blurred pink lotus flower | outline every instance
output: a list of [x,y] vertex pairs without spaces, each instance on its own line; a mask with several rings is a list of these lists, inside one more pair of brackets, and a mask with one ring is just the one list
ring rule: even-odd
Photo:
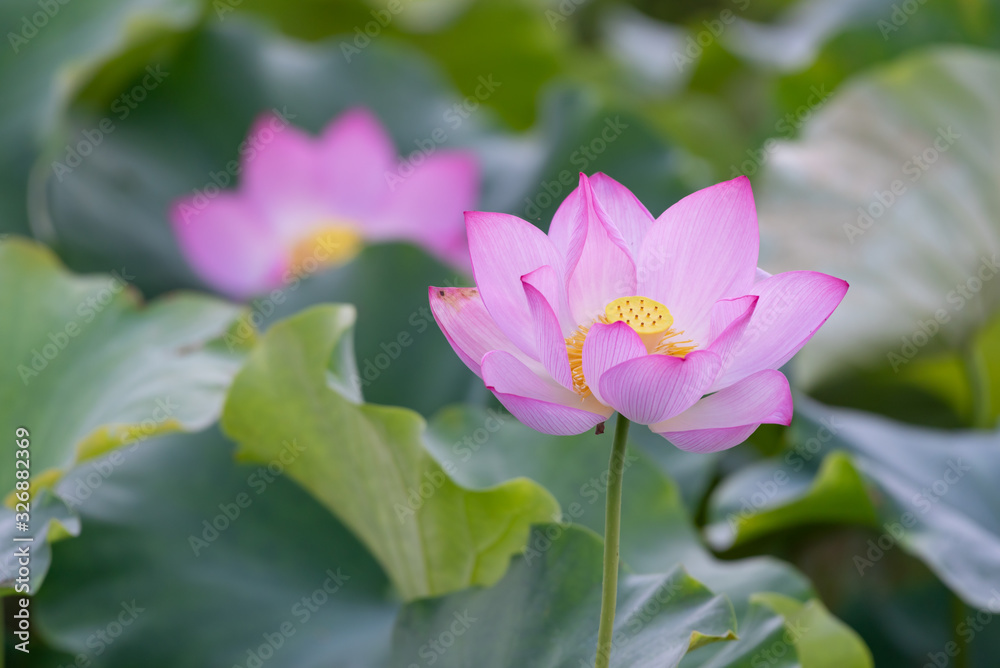
[[241,299],[275,289],[317,269],[345,264],[358,254],[366,242],[409,241],[459,269],[469,271],[468,249],[461,212],[474,206],[478,198],[479,174],[477,160],[468,152],[439,150],[412,160],[400,161],[390,138],[373,114],[361,108],[350,110],[331,122],[318,138],[290,125],[278,114],[268,113],[258,118],[240,149],[241,163],[229,171],[240,174],[241,182],[236,191],[201,192],[174,202],[169,215],[186,260],[207,283],[223,293]]
[[797,270],[772,276],[757,268],[759,231],[749,179],[742,177],[698,191],[675,204],[655,219],[628,189],[605,175],[581,176],[580,183],[556,211],[548,235],[524,220],[500,213],[468,212],[465,217],[477,288],[429,288],[434,317],[457,354],[517,419],[540,432],[563,435],[581,433],[598,425],[617,411],[630,420],[646,425],[681,449],[700,452],[718,451],[741,443],[762,423],[789,424],[793,412],[788,381],[779,370],[813,335],[843,299],[848,283],[821,273]]

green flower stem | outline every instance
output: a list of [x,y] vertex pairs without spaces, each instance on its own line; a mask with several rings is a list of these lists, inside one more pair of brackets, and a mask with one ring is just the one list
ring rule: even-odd
[[958,653],[955,657],[954,668],[967,668],[969,664],[968,653],[969,655],[965,634],[959,633],[958,629],[964,624],[967,612],[964,602],[956,595],[952,592],[952,619],[955,631],[954,636],[954,641],[958,648]]
[[609,464],[605,522],[602,599],[595,668],[607,668],[610,662],[617,593],[617,581],[618,577],[622,484],[625,465],[625,452],[630,421],[620,413],[617,419],[612,452]]

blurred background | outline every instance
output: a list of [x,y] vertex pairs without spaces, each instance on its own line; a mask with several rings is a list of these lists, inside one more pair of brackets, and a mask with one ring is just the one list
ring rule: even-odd
[[[694,190],[744,174],[752,181],[761,226],[761,267],[770,272],[809,268],[847,279],[852,286],[840,309],[787,370],[798,397],[792,428],[764,427],[745,445],[717,456],[688,455],[655,438],[634,437],[661,480],[689,545],[669,552],[715,589],[687,559],[745,563],[774,586],[741,589],[738,616],[747,615],[754,591],[780,591],[825,607],[879,666],[1000,666],[1000,494],[1000,277],[1000,3],[990,0],[712,0],[698,3],[590,0],[3,0],[0,16],[7,44],[0,51],[0,233],[43,243],[73,274],[120,273],[145,300],[176,299],[178,291],[213,292],[187,264],[168,222],[171,202],[219,183],[217,175],[238,153],[254,118],[271,109],[314,134],[346,109],[364,105],[382,120],[402,157],[432,147],[469,149],[481,163],[480,210],[514,213],[544,228],[580,173],[605,172],[631,189],[654,215]],[[317,614],[327,616],[263,664],[270,666],[377,666],[399,610],[382,573],[346,529],[297,485],[279,478],[263,509],[240,526],[240,537],[196,560],[184,540],[193,526],[248,478],[210,412],[181,418],[186,434],[150,437],[83,505],[52,510],[74,537],[52,545],[51,569],[36,600],[35,652],[14,652],[9,597],[6,660],[14,666],[249,666],[245,649],[287,611],[294,572],[324,565],[323,552],[348,552],[365,591]],[[362,371],[398,332],[412,332],[415,343],[363,388],[366,401],[408,407],[430,419],[452,403],[489,408],[487,393],[421,313],[428,285],[468,285],[470,280],[411,245],[370,245],[351,263],[308,279],[281,305],[246,304],[260,329],[313,303],[342,302],[358,305],[355,354]],[[832,650],[800,647],[797,654],[691,654],[684,666],[846,666]],[[120,638],[95,636],[131,604],[148,608]],[[460,419],[447,413],[431,422],[442,443],[461,431]],[[61,490],[92,472],[90,463],[70,469]],[[2,273],[7,282],[29,281],[23,267]],[[537,436],[503,429],[511,446]],[[38,416],[57,421],[73,410],[55,407]],[[24,391],[14,371],[5,398]]]

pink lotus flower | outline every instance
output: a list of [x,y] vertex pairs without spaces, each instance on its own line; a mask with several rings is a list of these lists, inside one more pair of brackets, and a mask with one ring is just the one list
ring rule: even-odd
[[170,219],[184,254],[197,273],[214,288],[239,299],[261,294],[318,269],[345,263],[359,253],[365,242],[410,241],[460,269],[468,270],[468,254],[464,227],[459,213],[473,206],[478,196],[478,164],[470,153],[440,150],[400,163],[390,138],[371,112],[355,108],[330,123],[319,137],[313,137],[287,123],[279,114],[267,113],[258,119],[240,150],[241,164],[231,163],[229,174],[240,174],[241,184],[237,191],[220,191],[216,186],[230,180],[218,178],[194,195],[174,202]]
[[788,381],[779,370],[815,333],[841,301],[848,287],[845,281],[817,272],[797,271],[771,276],[757,268],[759,232],[749,179],[742,177],[698,191],[654,218],[628,189],[601,173],[589,178],[581,173],[581,182],[556,211],[548,235],[518,217],[497,213],[468,212],[465,217],[477,288],[429,288],[434,317],[457,354],[519,421],[548,434],[578,434],[596,426],[617,411],[630,420],[645,424],[680,448],[699,452],[718,451],[741,443],[762,423],[789,424],[793,413]]

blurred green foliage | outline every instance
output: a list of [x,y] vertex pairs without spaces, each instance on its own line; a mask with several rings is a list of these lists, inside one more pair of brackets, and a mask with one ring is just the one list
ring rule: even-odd
[[[120,294],[105,314],[104,328],[51,363],[37,392],[17,375],[17,365],[76,316],[75,304],[108,278],[69,276],[46,249],[22,240],[0,242],[0,335],[11,360],[0,387],[5,425],[34,421],[38,462],[61,471],[35,499],[38,585],[31,656],[5,648],[9,665],[60,667],[84,657],[102,666],[225,666],[330,666],[425,665],[424,643],[447,632],[458,607],[502,611],[436,659],[464,666],[484,652],[535,657],[556,634],[564,643],[539,665],[563,665],[591,643],[600,530],[608,437],[550,438],[507,420],[466,458],[455,447],[483,428],[494,405],[426,315],[426,286],[469,283],[416,248],[400,244],[369,247],[353,263],[307,280],[282,304],[234,305],[177,290],[209,291],[185,263],[167,222],[169,202],[205,187],[234,156],[254,117],[269,108],[289,109],[296,125],[315,133],[344,109],[361,104],[375,110],[404,156],[441,126],[448,146],[473,150],[484,167],[481,209],[513,213],[544,227],[581,172],[605,171],[632,189],[655,215],[691,190],[746,172],[753,180],[762,229],[762,268],[827,270],[852,282],[848,301],[787,371],[801,394],[792,428],[762,428],[742,447],[711,457],[678,452],[660,438],[633,433],[623,517],[624,598],[640,606],[643,630],[622,665],[646,665],[652,635],[689,638],[693,619],[706,637],[739,636],[709,644],[696,641],[669,655],[669,666],[920,666],[959,653],[954,665],[994,668],[1000,634],[967,620],[1000,611],[1000,515],[992,489],[1000,460],[1000,281],[987,280],[929,334],[937,307],[1000,249],[1000,5],[993,0],[714,0],[702,3],[596,0],[73,0],[7,0],[0,11],[7,43],[0,51],[0,231],[46,243],[71,272],[111,274],[125,266],[148,307]],[[344,491],[348,482],[405,495],[410,479],[387,480],[396,457],[408,474],[445,471],[449,495],[422,506],[417,537],[396,530],[390,498]],[[963,137],[855,238],[844,230],[949,125]],[[145,434],[136,447],[114,449],[155,397],[171,393],[189,401],[175,428],[199,434]],[[344,388],[347,369],[361,373],[403,331],[415,344],[359,388]],[[285,433],[308,423],[310,457],[270,475]],[[415,544],[442,548],[423,582],[403,567]],[[492,497],[513,485],[527,493],[478,515],[459,517],[470,499]],[[348,307],[308,308],[323,301],[356,305],[356,331],[326,329],[314,319],[348,313]],[[125,605],[135,616],[113,643],[99,638]],[[679,581],[685,595],[650,609],[648,594]],[[464,101],[471,110],[453,127],[446,113]],[[228,391],[226,435],[213,427]],[[957,467],[963,474],[940,493],[933,486]],[[549,544],[534,570],[529,558],[541,539]],[[231,391],[227,387],[249,351],[251,361]],[[11,511],[3,509],[3,536],[13,535]],[[433,418],[425,435],[414,410]],[[498,544],[482,538],[502,525]],[[522,611],[539,624],[519,626]],[[484,95],[483,78],[500,83]]]

